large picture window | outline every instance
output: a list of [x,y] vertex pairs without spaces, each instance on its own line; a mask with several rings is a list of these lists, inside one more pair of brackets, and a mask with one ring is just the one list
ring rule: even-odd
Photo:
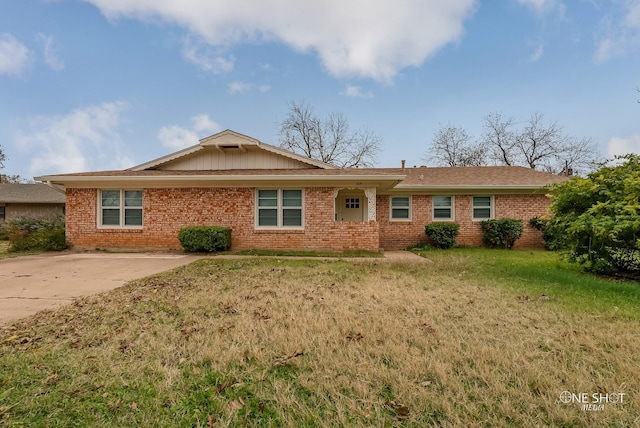
[[100,225],[104,227],[141,227],[143,223],[142,190],[101,190],[100,195]]
[[301,189],[261,189],[257,191],[257,227],[272,228],[298,228],[302,227],[303,193]]
[[411,200],[410,196],[405,196],[401,197],[391,197],[391,220],[401,221],[404,220],[411,220]]
[[432,215],[434,220],[444,221],[447,220],[454,220],[454,196],[432,196],[433,206],[433,211]]
[[493,198],[490,196],[473,196],[473,220],[484,220],[493,218]]

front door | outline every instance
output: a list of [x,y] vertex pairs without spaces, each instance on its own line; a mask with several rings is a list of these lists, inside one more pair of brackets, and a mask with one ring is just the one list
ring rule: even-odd
[[364,198],[359,195],[346,195],[341,198],[341,205],[340,216],[342,217],[337,220],[346,221],[359,222],[363,221]]

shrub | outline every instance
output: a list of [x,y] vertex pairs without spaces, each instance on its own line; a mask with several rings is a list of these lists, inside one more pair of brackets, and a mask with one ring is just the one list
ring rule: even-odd
[[523,221],[518,219],[503,218],[505,219],[495,219],[482,221],[481,226],[483,234],[483,242],[488,246],[492,248],[502,248],[509,249],[513,248],[515,241],[521,237],[523,232]]
[[41,218],[20,218],[9,221],[6,227],[10,244],[9,251],[26,251],[30,250],[43,251],[60,251],[68,248],[69,246],[65,238],[65,228],[64,217],[58,216],[59,217]]
[[437,222],[425,226],[425,233],[436,248],[446,249],[450,248],[454,245],[459,232],[459,223]]
[[560,248],[567,251],[570,261],[580,264],[584,270],[602,274],[621,274],[625,276],[640,277],[640,189],[640,155],[629,154],[617,158],[613,164],[601,164],[599,169],[584,178],[575,177],[569,181],[556,185],[551,189],[552,199],[551,210],[553,214],[549,222],[549,226],[558,240]]
[[529,224],[534,228],[541,231],[543,235],[542,237],[544,242],[545,248],[548,250],[555,251],[559,249],[561,244],[562,236],[557,234],[553,227],[552,228],[548,219],[541,217],[535,217],[530,219]]
[[183,228],[179,231],[178,238],[185,251],[192,252],[212,252],[228,250],[231,246],[231,229],[226,227],[206,226],[192,226]]

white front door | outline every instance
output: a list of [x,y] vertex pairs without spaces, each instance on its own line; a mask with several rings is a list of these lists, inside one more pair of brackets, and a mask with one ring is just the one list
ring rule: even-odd
[[341,208],[340,213],[342,217],[337,220],[346,221],[350,221],[359,222],[363,221],[364,203],[364,198],[358,195],[346,195],[341,198]]

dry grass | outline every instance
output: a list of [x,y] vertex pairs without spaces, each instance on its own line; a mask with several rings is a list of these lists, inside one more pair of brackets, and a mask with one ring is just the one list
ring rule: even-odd
[[[260,259],[234,260],[205,259],[184,268],[133,283],[112,292],[78,301],[55,312],[47,311],[0,329],[0,425],[51,426],[346,426],[638,426],[640,409],[638,368],[640,364],[639,320],[606,315],[596,315],[565,309],[557,299],[526,297],[486,276],[466,257],[453,255],[430,264]],[[577,393],[627,393],[624,403],[609,404],[599,412],[582,411],[579,405],[559,403],[559,394],[566,390]]]

